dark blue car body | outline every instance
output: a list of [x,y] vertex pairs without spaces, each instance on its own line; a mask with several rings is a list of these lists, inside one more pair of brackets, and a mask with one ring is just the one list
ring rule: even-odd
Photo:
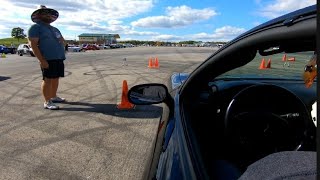
[[0,51],[1,55],[2,53],[6,54],[9,53],[9,50],[6,46],[0,45]]

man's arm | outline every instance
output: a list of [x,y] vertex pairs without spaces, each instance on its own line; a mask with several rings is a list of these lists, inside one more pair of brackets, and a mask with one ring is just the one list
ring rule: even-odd
[[63,43],[61,44],[66,45],[66,43],[65,39],[61,36],[59,39],[60,43]]
[[65,48],[67,44],[67,43],[63,37],[60,31],[59,32],[61,36],[59,39],[59,41],[63,46],[65,50],[65,54],[66,52],[66,48]]
[[49,66],[47,62],[41,53],[38,47],[39,38],[28,38],[29,43],[32,49],[34,54],[37,58],[39,61],[41,67],[44,68],[48,68],[48,66]]

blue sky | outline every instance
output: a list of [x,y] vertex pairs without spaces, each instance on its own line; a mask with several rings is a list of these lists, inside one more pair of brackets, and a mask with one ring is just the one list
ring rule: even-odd
[[33,23],[30,18],[33,11],[41,4],[45,5],[49,8],[55,9],[60,13],[59,17],[52,25],[60,29],[65,39],[78,39],[78,35],[85,33],[89,33],[120,34],[120,41],[127,40],[168,41],[175,42],[191,40],[198,41],[227,41],[231,40],[242,33],[260,24],[279,16],[295,10],[316,4],[316,0],[77,0],[1,0],[1,4],[6,4],[0,7],[0,38],[5,38],[10,37],[12,28],[17,27],[22,27],[27,34],[28,29]]

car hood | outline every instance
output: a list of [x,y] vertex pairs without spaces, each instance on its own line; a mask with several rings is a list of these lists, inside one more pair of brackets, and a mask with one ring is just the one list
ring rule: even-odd
[[171,76],[171,81],[172,89],[176,89],[178,87],[187,79],[190,74],[191,73],[182,73],[174,72]]

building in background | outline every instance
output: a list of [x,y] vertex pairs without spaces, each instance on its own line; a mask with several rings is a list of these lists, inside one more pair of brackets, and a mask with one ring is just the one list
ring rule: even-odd
[[120,38],[119,34],[97,34],[83,33],[78,36],[79,38],[79,43],[82,44],[88,43],[91,44],[95,44],[93,43],[100,44],[116,44],[118,39]]

